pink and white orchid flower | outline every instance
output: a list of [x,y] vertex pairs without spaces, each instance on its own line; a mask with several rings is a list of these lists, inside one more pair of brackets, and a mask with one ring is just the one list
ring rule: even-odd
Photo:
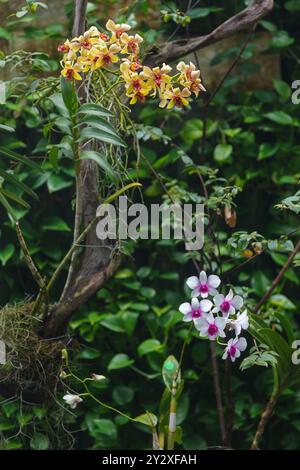
[[235,314],[236,310],[240,310],[242,308],[243,304],[243,299],[242,297],[238,295],[234,295],[232,290],[231,288],[229,292],[226,296],[226,297],[222,294],[217,294],[214,298],[215,308],[213,309],[213,313],[217,313],[221,311],[224,317],[228,317],[231,315]]
[[202,317],[204,312],[205,313],[206,313],[210,311],[213,305],[211,301],[206,299],[200,301],[196,298],[192,298],[191,303],[186,302],[180,305],[179,307],[179,311],[184,315],[183,320],[183,321],[188,322],[194,320],[194,321]]
[[213,314],[208,312],[208,314],[195,321],[195,326],[200,332],[200,336],[207,337],[211,340],[216,340],[218,336],[225,337],[224,329],[226,325],[226,319],[221,317],[214,318]]
[[233,338],[229,340],[225,349],[225,351],[222,357],[224,359],[230,358],[233,363],[237,357],[238,358],[239,358],[241,354],[247,347],[247,342],[245,338],[241,337],[242,338]]
[[220,285],[221,281],[217,275],[209,275],[208,277],[205,271],[201,271],[199,277],[195,276],[189,277],[186,282],[189,288],[192,289],[192,297],[198,297],[199,295],[203,298],[207,298],[209,294],[212,295],[218,294],[216,288]]
[[242,330],[247,330],[249,327],[249,320],[247,310],[237,315],[237,318],[234,320],[229,320],[228,322],[229,328],[230,330],[234,330],[235,332],[236,337],[240,335]]

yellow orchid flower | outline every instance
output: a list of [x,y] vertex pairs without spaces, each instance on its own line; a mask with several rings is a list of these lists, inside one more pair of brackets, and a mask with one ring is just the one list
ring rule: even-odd
[[120,37],[120,43],[123,47],[121,51],[122,54],[137,54],[139,51],[139,45],[143,40],[143,39],[140,35],[136,34],[133,36],[128,35],[125,31]]
[[146,66],[143,67],[143,71],[141,73],[141,77],[148,81],[149,86],[153,89],[153,96],[155,96],[158,89],[161,93],[167,85],[171,83],[171,76],[167,74],[171,73],[172,68],[164,63],[162,67],[154,67],[152,70],[150,67]]
[[139,94],[137,93],[142,92],[143,96],[145,96],[151,91],[151,87],[144,80],[140,73],[134,72],[130,69],[130,62],[123,62],[120,67],[121,74],[125,82],[126,95],[130,97],[134,94]]
[[71,49],[71,44],[69,40],[66,40],[63,44],[59,44],[57,48],[57,49],[59,52],[68,53]]
[[183,88],[181,91],[179,87],[174,89],[168,89],[163,92],[161,96],[161,100],[159,106],[159,107],[163,108],[167,106],[167,109],[172,109],[174,106],[178,108],[183,108],[183,107],[188,105],[189,103],[188,99],[187,99],[191,94],[191,93],[187,88]]
[[181,61],[177,66],[177,70],[181,72],[180,77],[179,75],[178,81],[181,85],[188,88],[198,97],[200,91],[206,91],[205,87],[202,85],[200,75],[200,70],[196,70],[196,67],[191,61],[189,65]]
[[113,20],[109,19],[106,24],[106,29],[112,33],[111,41],[114,42],[117,40],[119,40],[121,36],[124,32],[128,31],[132,28],[127,24],[115,24]]
[[99,69],[97,68],[108,66],[119,61],[119,57],[116,55],[120,52],[120,48],[117,44],[113,44],[109,46],[105,45],[98,47],[98,46],[93,48],[88,55],[88,58],[91,64],[91,69],[94,70]]
[[79,65],[77,64],[73,64],[70,62],[66,62],[62,71],[61,74],[63,76],[68,80],[72,80],[73,79],[78,80],[82,80],[82,78],[80,74],[78,73],[82,71]]
[[144,103],[147,95],[149,92],[149,91],[141,89],[139,90],[135,90],[133,94],[129,95],[128,95],[131,99],[129,103],[129,104],[133,105],[137,103],[137,101],[141,101],[139,102]]

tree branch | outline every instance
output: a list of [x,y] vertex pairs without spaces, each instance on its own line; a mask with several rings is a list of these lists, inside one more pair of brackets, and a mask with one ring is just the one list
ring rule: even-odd
[[254,0],[246,9],[229,19],[207,35],[177,40],[166,44],[158,49],[156,48],[150,51],[145,58],[144,62],[150,66],[159,65],[165,62],[169,62],[220,41],[252,26],[265,16],[273,9],[274,1],[272,0]]
[[[118,267],[119,262],[111,258],[111,248],[108,243],[103,242],[100,247],[95,230],[90,230],[86,236],[85,248],[82,255],[78,257],[78,250],[74,250],[65,288],[58,304],[55,305],[46,321],[44,332],[46,337],[56,336],[64,330],[73,312],[84,303],[101,288],[106,280],[114,271]],[[76,186],[76,209],[74,235],[74,240],[78,239],[78,234],[88,226],[95,217],[97,209],[99,205],[99,176],[98,167],[96,163],[90,160],[81,160],[77,169]],[[73,35],[76,36],[83,34],[86,28],[86,12],[88,0],[76,0],[75,5],[75,13],[73,27]],[[79,99],[83,102],[87,101],[85,86],[82,82],[77,91]]]
[[292,263],[295,257],[300,250],[300,239],[293,250],[286,262],[277,276],[273,281],[270,288],[269,289],[258,303],[254,309],[254,313],[258,313],[258,312],[262,306],[269,298],[274,290],[281,280],[285,273]]

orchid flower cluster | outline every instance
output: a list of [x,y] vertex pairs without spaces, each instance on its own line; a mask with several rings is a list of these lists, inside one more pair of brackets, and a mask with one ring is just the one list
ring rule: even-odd
[[[193,322],[196,329],[200,332],[200,336],[212,340],[216,340],[225,347],[223,359],[229,358],[234,362],[248,346],[245,338],[240,336],[243,330],[247,330],[249,326],[249,322],[247,310],[241,311],[244,303],[243,298],[239,295],[234,295],[233,291],[231,288],[226,296],[218,292],[217,288],[221,285],[221,279],[216,275],[207,275],[205,271],[201,271],[200,276],[192,276],[187,279],[186,283],[191,290],[191,302],[186,302],[180,305],[179,310],[183,315],[183,321],[188,322]],[[222,343],[219,338],[226,338],[228,334],[232,336],[226,343]]]
[[[139,57],[140,47],[143,39],[139,34],[129,35],[128,31],[132,28],[127,24],[116,24],[110,19],[106,24],[107,32],[103,33],[93,26],[81,36],[73,38],[58,46],[58,50],[64,54],[61,64],[62,68],[62,75],[69,80],[82,80],[82,74],[100,69],[119,75],[125,86],[126,94],[132,105],[139,101],[143,103],[148,95],[160,98],[160,107],[170,109],[174,107],[181,108],[188,105],[192,94],[197,97],[201,91],[205,91],[200,76],[200,72],[192,62],[186,64],[182,61],[178,63],[176,73],[171,76],[172,68],[164,63],[161,67],[152,68],[142,65]],[[114,67],[118,63],[118,68]]]

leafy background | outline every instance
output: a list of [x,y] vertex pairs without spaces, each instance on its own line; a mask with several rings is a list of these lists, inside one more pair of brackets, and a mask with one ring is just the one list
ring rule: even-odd
[[[200,147],[203,130],[203,102],[200,98],[186,113],[166,112],[150,104],[136,107],[132,115],[137,123],[142,153],[160,175],[170,192],[186,202],[202,202],[203,196],[196,169],[200,166],[210,192],[210,204],[213,215],[224,272],[248,259],[249,253],[262,244],[267,250],[227,276],[226,281],[239,286],[251,306],[260,299],[287,258],[292,241],[273,242],[298,228],[300,207],[299,196],[286,202],[284,211],[274,207],[297,192],[300,174],[299,107],[291,102],[291,82],[299,78],[299,39],[298,26],[300,0],[275,1],[275,11],[258,25],[258,33],[267,32],[265,56],[274,55],[280,67],[279,74],[271,70],[265,84],[254,82],[260,67],[253,59],[255,48],[251,39],[239,63],[209,107],[207,114],[207,139],[204,156]],[[118,272],[97,295],[74,316],[70,331],[81,346],[76,358],[76,368],[83,377],[91,372],[102,373],[110,379],[94,387],[94,393],[133,416],[149,411],[157,414],[163,389],[161,369],[164,360],[171,353],[178,357],[184,339],[188,332],[176,307],[186,299],[185,278],[194,273],[193,264],[182,243],[171,241],[142,241],[124,244],[125,257]],[[39,26],[39,14],[13,17],[1,23],[0,34],[3,52],[7,49],[16,30],[27,45],[32,41],[40,53],[25,57],[21,52],[16,53],[20,66],[6,77],[7,99],[1,106],[0,123],[16,128],[16,133],[1,132],[1,147],[31,156],[32,160],[42,164],[44,173],[14,162],[14,173],[39,195],[39,201],[30,198],[31,209],[18,205],[14,206],[32,255],[44,276],[50,276],[71,242],[73,217],[74,175],[71,163],[62,152],[56,150],[49,136],[49,121],[57,117],[55,108],[48,101],[38,100],[34,92],[36,77],[59,74],[58,56],[44,53],[50,43],[52,49],[69,34],[72,3],[65,2],[65,15],[59,23],[55,17],[44,29]],[[21,406],[19,402],[3,397],[0,406],[0,431],[2,448],[105,448],[134,449],[151,447],[151,436],[143,425],[129,423],[125,418],[113,415],[89,400],[72,413],[62,407],[60,393],[56,403],[45,406]],[[182,447],[186,449],[205,449],[220,445],[220,440],[208,343],[195,337],[187,348],[183,370],[185,385],[179,404],[178,423],[183,429]],[[178,25],[176,15],[167,23],[160,21],[154,2],[142,1],[131,2],[129,21],[136,22],[150,45],[161,35],[179,37],[207,32],[246,5],[244,1],[222,2],[195,1],[188,26]],[[240,449],[249,447],[261,413],[272,388],[272,368],[255,366],[242,372],[237,364],[233,367],[232,384],[235,412],[232,446]],[[12,224],[0,209],[0,303],[14,302],[37,293],[23,260]],[[270,449],[299,449],[300,411],[300,394],[296,386],[285,389],[263,440],[262,447]],[[280,331],[277,314],[283,314],[296,334],[299,329],[299,255],[264,309],[267,321]],[[142,181],[144,200],[149,204],[167,198],[160,184],[143,159],[137,167],[135,152],[131,149],[129,175]],[[121,2],[107,1],[105,10],[95,1],[89,3],[89,24],[104,23],[108,15],[118,11]],[[213,62],[221,64],[237,56],[242,39],[238,38],[221,54],[216,47]],[[224,204],[231,205],[234,198],[238,224],[233,229],[224,222]],[[186,2],[161,2],[161,10],[186,12]],[[204,250],[216,273],[220,268],[213,259],[217,249],[207,238]],[[0,167],[7,170],[12,163],[1,154]],[[224,363],[220,360],[220,378],[225,387]],[[198,259],[209,269],[209,264],[201,252]],[[23,197],[23,190],[11,187],[17,197]],[[19,1],[19,10],[26,4]],[[206,70],[201,67],[205,82]],[[255,85],[247,85],[252,78]]]

